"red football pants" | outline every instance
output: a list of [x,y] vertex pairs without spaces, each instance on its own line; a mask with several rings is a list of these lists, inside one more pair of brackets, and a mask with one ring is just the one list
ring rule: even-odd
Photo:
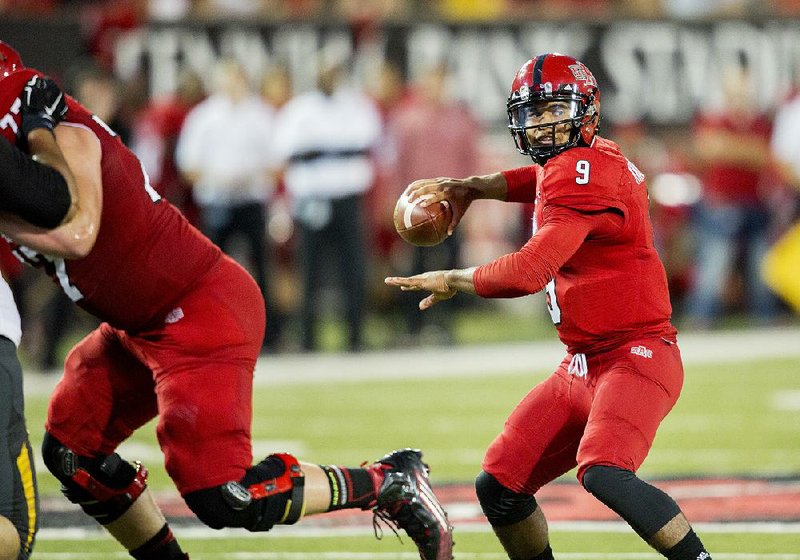
[[253,369],[262,344],[265,324],[264,302],[258,286],[239,264],[224,256],[172,310],[161,327],[132,335],[104,323],[74,347],[67,357],[64,376],[57,386],[50,403],[46,428],[52,435],[80,455],[110,454],[139,427],[158,415],[157,438],[165,457],[166,470],[182,494],[241,479],[252,464],[251,427]]
[[614,350],[586,356],[582,366],[582,356],[567,355],[554,374],[532,389],[510,414],[502,432],[488,448],[482,467],[508,488],[521,493],[534,494],[539,488],[577,466],[579,481],[590,465],[607,465],[637,471],[651,448],[658,426],[677,401],[683,382],[683,369],[678,345],[658,337],[634,341]]

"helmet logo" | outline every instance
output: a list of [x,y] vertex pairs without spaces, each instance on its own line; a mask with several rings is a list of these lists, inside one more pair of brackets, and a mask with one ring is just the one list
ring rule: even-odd
[[553,87],[551,82],[546,82],[541,85],[541,87],[544,91],[547,94],[552,94],[553,90]]
[[586,85],[593,86],[597,86],[595,79],[585,66],[580,63],[575,64],[568,66],[576,80],[582,81],[586,83]]
[[522,85],[519,89],[519,96],[522,101],[526,101],[529,99],[530,95],[529,87],[526,85]]

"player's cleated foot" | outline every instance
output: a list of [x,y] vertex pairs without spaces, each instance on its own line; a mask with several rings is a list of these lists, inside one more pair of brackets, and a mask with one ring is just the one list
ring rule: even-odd
[[403,449],[391,453],[380,459],[368,468],[376,485],[376,493],[377,497],[374,509],[375,523],[379,520],[383,520],[406,531],[417,546],[422,560],[452,560],[453,554],[452,526],[448,522],[447,515],[433,492],[428,479],[429,467],[421,461],[422,451],[411,449]]

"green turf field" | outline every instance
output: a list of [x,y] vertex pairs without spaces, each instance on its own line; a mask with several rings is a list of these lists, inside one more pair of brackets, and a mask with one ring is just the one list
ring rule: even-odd
[[[544,364],[530,375],[495,373],[485,378],[409,380],[399,378],[365,382],[336,382],[336,371],[331,371],[331,383],[258,387],[255,394],[254,435],[257,450],[283,449],[301,454],[303,460],[322,463],[353,464],[375,459],[394,447],[420,446],[431,465],[433,483],[468,482],[477,474],[483,451],[501,427],[506,414],[534,383],[542,379],[554,364]],[[687,367],[683,396],[660,430],[654,448],[640,473],[645,477],[722,474],[751,475],[796,475],[800,470],[800,406],[795,406],[800,388],[800,369],[795,358]],[[248,535],[211,539],[182,537],[193,559],[354,558],[396,559],[417,558],[408,538],[401,545],[390,532],[380,543],[369,534],[347,537],[282,536],[280,529],[258,539]],[[704,539],[717,558],[752,558],[800,560],[800,531],[784,533],[704,533]],[[655,558],[631,531],[599,533],[554,531],[552,541],[557,552],[568,553],[563,558]],[[52,540],[44,529],[34,558],[126,558],[110,539]],[[172,489],[160,462],[151,423],[134,436],[130,450],[144,456],[151,471],[151,485],[158,493]],[[494,538],[488,532],[459,532],[456,526],[456,558],[504,559]],[[34,446],[39,446],[47,396],[37,395],[28,397],[27,415]],[[39,471],[40,490],[45,497],[58,495],[57,485],[49,473]]]

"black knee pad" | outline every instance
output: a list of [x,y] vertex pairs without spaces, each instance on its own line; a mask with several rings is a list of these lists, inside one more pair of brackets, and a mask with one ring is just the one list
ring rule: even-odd
[[593,465],[585,471],[582,481],[584,488],[624,519],[643,539],[648,540],[681,511],[678,505],[664,492],[640,479],[631,471],[617,467],[602,465]]
[[78,455],[51,435],[45,432],[42,448],[43,459],[48,469],[62,484],[62,492],[72,502],[80,505],[85,512],[104,525],[113,522],[125,513],[146,488],[147,470],[139,463],[131,464],[116,454],[88,457]]
[[298,462],[293,456],[286,454],[276,454],[251,467],[240,481],[231,481],[220,486],[192,492],[183,496],[188,506],[202,522],[212,528],[239,527],[252,531],[268,531],[276,524],[292,524],[299,520],[304,512],[304,479]]
[[500,527],[515,524],[529,517],[538,508],[534,496],[515,492],[501,485],[494,476],[483,471],[477,476],[475,484],[476,491],[481,507],[489,522],[494,527]]

